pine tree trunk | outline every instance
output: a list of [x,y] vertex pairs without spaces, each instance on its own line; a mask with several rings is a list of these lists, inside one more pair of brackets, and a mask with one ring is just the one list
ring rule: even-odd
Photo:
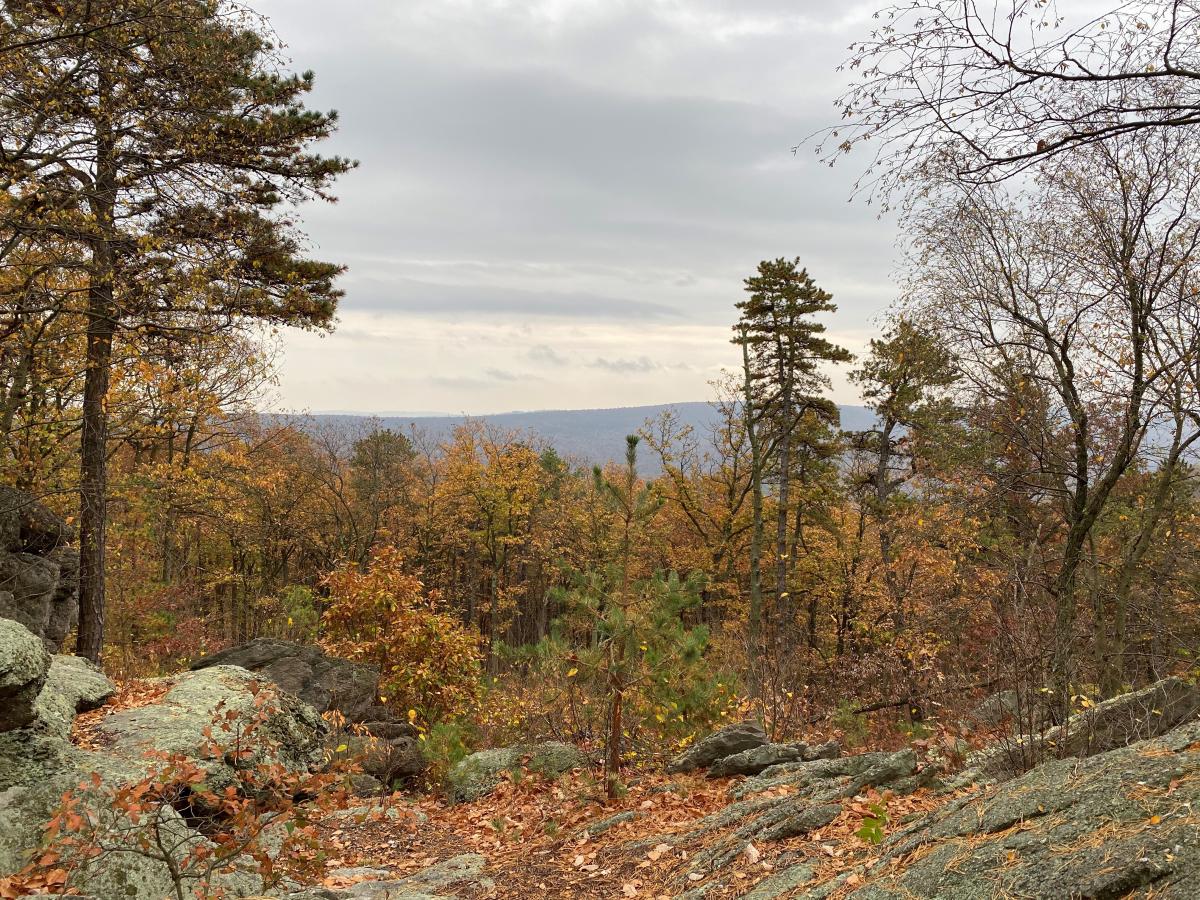
[[114,140],[105,115],[111,88],[103,68],[97,81],[96,162],[94,194],[90,201],[95,233],[91,248],[87,312],[86,365],[81,429],[79,619],[76,654],[99,663],[104,642],[108,414],[107,405],[117,311],[114,300],[115,264],[114,242],[117,177]]
[[[98,275],[89,290],[87,341],[87,364],[84,391],[81,445],[80,512],[79,622],[76,653],[94,662],[100,662],[104,636],[105,608],[105,590],[107,459],[107,396],[109,387],[114,327],[113,293],[111,279]],[[102,272],[106,267],[111,277],[111,263],[102,261],[108,254],[106,245],[101,243],[94,255]]]

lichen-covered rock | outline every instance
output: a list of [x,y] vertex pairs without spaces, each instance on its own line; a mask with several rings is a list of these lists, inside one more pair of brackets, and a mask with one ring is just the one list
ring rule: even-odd
[[950,803],[884,842],[882,855],[868,872],[867,884],[848,895],[855,900],[943,900],[1006,896],[1045,900],[1065,898],[1164,898],[1178,900],[1200,896],[1200,831],[1194,816],[1200,805],[1200,722],[1191,722],[1162,737],[1080,760],[1053,760],[996,787]]
[[[247,670],[231,666],[219,666],[177,676],[168,692],[157,703],[118,712],[105,718],[99,728],[100,739],[115,753],[135,760],[152,751],[195,757],[207,740],[204,733],[218,716],[233,714],[240,722],[247,722],[257,715],[256,698],[268,685]],[[268,716],[259,728],[255,743],[273,745],[266,758],[256,762],[278,763],[293,771],[315,770],[323,764],[325,723],[311,707],[286,692],[272,692]],[[223,760],[204,760],[219,787],[227,763]],[[221,732],[213,729],[219,742]]]
[[52,658],[45,684],[37,698],[35,708],[36,726],[64,738],[69,736],[75,716],[79,713],[98,708],[116,693],[116,686],[98,667],[85,658],[59,655]]
[[707,767],[718,761],[738,753],[766,745],[768,741],[766,734],[758,724],[753,722],[745,722],[727,726],[697,742],[675,758],[667,767],[667,773],[677,773],[688,772]]
[[0,732],[26,727],[36,719],[36,701],[45,683],[50,666],[50,658],[40,639],[21,623],[7,618],[0,618]]
[[443,897],[447,900],[454,895],[446,893],[456,885],[465,884],[477,886],[485,895],[492,890],[491,882],[483,875],[488,861],[479,854],[468,853],[450,858],[400,879],[363,881],[344,891],[339,892],[338,896],[347,900],[438,900]]
[[[870,788],[887,789],[899,793],[910,792],[920,785],[919,763],[912,749],[889,753],[869,753],[838,758],[790,762],[769,768],[760,776],[747,779],[732,792],[738,801],[691,824],[686,831],[670,836],[671,845],[688,849],[687,862],[677,876],[678,886],[696,889],[704,887],[696,883],[724,869],[752,843],[758,848],[820,829],[841,815],[843,803]],[[798,877],[802,870],[798,869],[791,874]],[[777,789],[787,787],[787,794]]]
[[192,663],[192,670],[201,670],[216,666],[237,666],[256,673],[285,691],[296,696],[320,713],[332,710],[339,712],[351,723],[367,722],[379,717],[378,688],[380,673],[372,668],[352,661],[326,655],[320,648],[279,639],[262,638],[218,652]]
[[1048,758],[1085,757],[1123,747],[1135,742],[1164,734],[1180,724],[1200,717],[1200,684],[1176,677],[1170,677],[1138,690],[1106,700],[1071,718],[1064,724],[1034,735],[1020,735],[972,755],[967,762],[967,768],[955,784],[966,784],[1008,778]]
[[452,802],[468,802],[487,795],[499,785],[504,773],[524,766],[533,772],[549,777],[557,776],[573,769],[586,767],[589,761],[580,749],[572,745],[556,741],[533,745],[525,745],[481,751],[467,756],[452,767],[448,775],[449,796]]
[[[179,677],[164,697],[142,708],[109,715],[98,737],[109,746],[103,751],[86,751],[66,739],[75,710],[97,705],[112,689],[111,682],[84,660],[59,656],[51,662],[38,639],[17,623],[0,621],[0,649],[9,633],[20,635],[27,657],[43,656],[45,683],[33,704],[31,726],[0,733],[0,876],[16,873],[37,853],[42,832],[67,791],[77,791],[97,776],[104,791],[145,778],[153,763],[142,755],[149,749],[195,755],[204,739],[202,732],[218,712],[233,710],[242,722],[254,712],[257,678],[244,670],[218,668]],[[83,895],[105,900],[175,896],[169,866],[143,819],[139,827],[128,832],[129,850],[119,849],[74,872],[72,884]],[[324,725],[314,711],[291,696],[273,697],[263,731],[278,745],[269,761],[293,768],[321,765]],[[213,874],[207,890],[230,898],[262,895],[263,885],[254,859],[241,855]],[[207,838],[166,805],[159,820],[176,860],[190,847],[206,846]],[[236,759],[198,760],[213,767],[212,787],[220,789],[221,776]],[[189,881],[184,890],[189,897],[198,885]],[[152,837],[148,845],[139,842],[139,835]],[[10,704],[0,704],[0,711],[10,712]]]
[[742,775],[750,776],[759,774],[773,767],[796,762],[838,758],[841,751],[840,746],[835,740],[813,747],[802,742],[791,744],[767,744],[737,753],[714,762],[708,770],[708,777],[715,778]]

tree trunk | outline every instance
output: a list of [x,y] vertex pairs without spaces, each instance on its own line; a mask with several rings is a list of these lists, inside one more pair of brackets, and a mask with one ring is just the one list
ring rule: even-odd
[[108,397],[117,311],[114,300],[115,264],[114,239],[117,178],[114,141],[105,114],[111,88],[105,71],[100,72],[97,97],[95,193],[90,201],[96,236],[92,241],[88,293],[85,379],[82,418],[80,479],[80,542],[78,654],[98,664],[102,655],[105,617],[105,588]]
[[751,472],[752,528],[750,546],[750,554],[748,628],[748,660],[750,672],[750,689],[752,697],[761,698],[763,689],[761,665],[762,608],[761,571],[761,551],[764,535],[762,475],[762,462],[758,436],[748,345],[743,329],[742,345],[744,372],[744,389],[743,414],[751,451]]

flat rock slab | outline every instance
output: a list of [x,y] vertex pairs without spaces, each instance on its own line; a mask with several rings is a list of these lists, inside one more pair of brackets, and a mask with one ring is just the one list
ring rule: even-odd
[[1165,736],[1087,758],[1050,761],[991,790],[950,803],[884,842],[880,859],[868,873],[867,884],[848,895],[855,900],[969,900],[1005,896],[1038,900],[1142,898],[1182,900],[1200,897],[1200,723],[1192,721]]

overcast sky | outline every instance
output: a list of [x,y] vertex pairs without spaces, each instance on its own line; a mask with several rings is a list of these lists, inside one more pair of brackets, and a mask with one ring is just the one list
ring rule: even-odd
[[[349,265],[337,331],[329,336],[286,334],[280,394],[283,407],[309,410],[491,412],[519,409],[606,407],[708,399],[708,381],[739,360],[728,341],[743,280],[763,257],[798,256],[841,308],[828,322],[833,338],[858,351],[893,296],[894,227],[863,202],[847,202],[860,160],[829,170],[796,143],[836,119],[833,103],[846,77],[835,70],[850,41],[866,32],[875,4],[834,4],[809,0],[441,0],[260,0],[297,67],[317,72],[312,106],[339,110],[342,130],[324,149],[360,159],[361,167],[340,181],[338,205],[306,207],[303,215],[317,256]],[[854,392],[839,378],[836,399],[854,403]]]

